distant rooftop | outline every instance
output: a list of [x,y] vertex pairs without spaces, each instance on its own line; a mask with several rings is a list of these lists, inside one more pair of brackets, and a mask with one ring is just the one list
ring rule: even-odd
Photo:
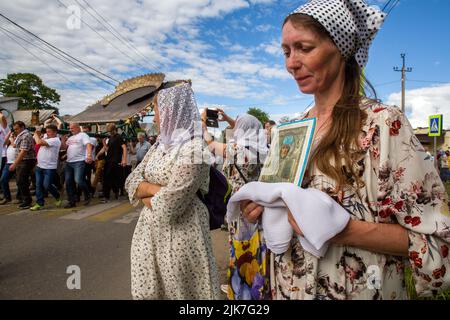
[[0,103],[2,103],[12,101],[19,100],[22,98],[16,97],[0,97]]
[[[24,122],[27,127],[31,126],[32,124],[32,114],[33,110],[17,110],[12,113],[14,118],[14,121],[20,121]],[[56,113],[56,111],[54,110],[49,109],[49,110],[44,109],[40,109],[39,112],[39,122],[42,123],[51,117],[51,115]]]

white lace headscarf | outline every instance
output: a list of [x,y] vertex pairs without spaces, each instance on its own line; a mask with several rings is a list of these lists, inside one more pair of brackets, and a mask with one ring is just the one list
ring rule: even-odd
[[259,152],[260,158],[263,162],[268,152],[267,141],[266,135],[261,123],[257,118],[251,115],[247,114],[243,114],[237,117],[233,131],[233,138],[235,143],[239,146],[246,148],[255,155]]
[[183,83],[183,84],[159,91],[157,98],[157,103],[159,111],[160,123],[160,134],[158,138],[158,148],[163,148],[164,151],[168,151],[175,147],[183,144],[193,138],[196,125],[201,127],[200,116],[195,99],[193,91],[189,83]]

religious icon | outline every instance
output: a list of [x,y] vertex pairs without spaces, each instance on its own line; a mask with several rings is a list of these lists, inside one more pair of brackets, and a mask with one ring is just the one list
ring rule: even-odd
[[315,119],[307,119],[282,124],[276,127],[273,134],[272,143],[269,153],[262,170],[259,181],[264,182],[289,182],[300,186],[308,160],[315,126]]

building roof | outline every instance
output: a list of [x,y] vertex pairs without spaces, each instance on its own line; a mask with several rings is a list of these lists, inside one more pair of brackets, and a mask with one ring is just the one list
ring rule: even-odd
[[[32,112],[35,110],[17,110],[13,112],[12,113],[15,122],[16,121],[20,121],[24,122],[27,127],[31,127]],[[57,111],[53,110],[40,109],[39,112],[39,119],[40,123],[42,123],[46,120],[50,118],[52,114],[57,113],[55,112]]]
[[0,103],[4,103],[6,102],[19,100],[22,98],[16,97],[0,97]]
[[85,123],[98,123],[117,122],[121,120],[125,120],[140,112],[150,104],[152,100],[153,94],[158,88],[154,86],[147,86],[141,88],[135,89],[116,97],[104,107],[100,101],[88,107],[82,112],[74,116],[69,119],[70,122]]
[[139,113],[145,109],[149,109],[152,102],[153,96],[157,90],[162,85],[165,75],[161,73],[155,73],[153,74],[148,74],[128,79],[122,82],[116,87],[114,92],[92,105],[87,107],[85,110],[69,119],[70,122],[85,123],[98,123],[117,122],[121,120],[125,120]]
[[[414,134],[419,135],[428,135],[429,131],[429,128],[427,127],[420,127],[413,129],[414,133]],[[444,135],[448,133],[446,132],[450,132],[449,130],[444,130],[443,128],[442,133]]]
[[96,123],[98,124],[123,121],[146,113],[153,109],[153,97],[159,90],[164,89],[186,82],[190,82],[190,80],[176,80],[164,82],[165,75],[161,73],[155,73],[151,74],[147,74],[129,79],[122,82],[116,87],[114,92],[92,105],[87,107],[84,111],[71,117],[65,121],[72,122],[76,122],[82,124],[91,124]]

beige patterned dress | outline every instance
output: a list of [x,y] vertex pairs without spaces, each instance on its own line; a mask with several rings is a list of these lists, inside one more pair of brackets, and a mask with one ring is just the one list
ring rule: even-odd
[[422,296],[428,296],[450,287],[450,217],[446,192],[437,172],[415,135],[408,121],[396,107],[390,107],[374,102],[367,101],[366,105],[360,107],[367,111],[368,117],[361,133],[357,165],[357,171],[366,185],[356,192],[355,188],[348,188],[342,192],[335,192],[335,183],[316,168],[310,168],[310,175],[304,182],[304,186],[319,189],[329,194],[350,213],[351,219],[386,224],[399,224],[408,230],[409,242],[409,254],[408,258],[376,253],[354,247],[331,244],[325,256],[320,260],[305,251],[294,236],[290,249],[284,254],[272,255],[271,264],[271,286],[273,299],[407,299],[404,269],[411,266],[417,293]]
[[209,165],[200,159],[193,159],[194,154],[202,156],[202,140],[197,138],[184,144],[178,149],[171,150],[166,154],[159,148],[153,146],[142,161],[126,180],[126,189],[133,204],[139,203],[135,196],[138,185],[144,181],[161,185],[161,189],[151,200],[152,209],[143,208],[136,226],[132,241],[131,252],[131,268],[132,294],[134,299],[218,299],[220,295],[216,264],[212,249],[212,244],[209,228],[209,218],[207,209],[196,194],[197,190],[208,191],[209,173]]

